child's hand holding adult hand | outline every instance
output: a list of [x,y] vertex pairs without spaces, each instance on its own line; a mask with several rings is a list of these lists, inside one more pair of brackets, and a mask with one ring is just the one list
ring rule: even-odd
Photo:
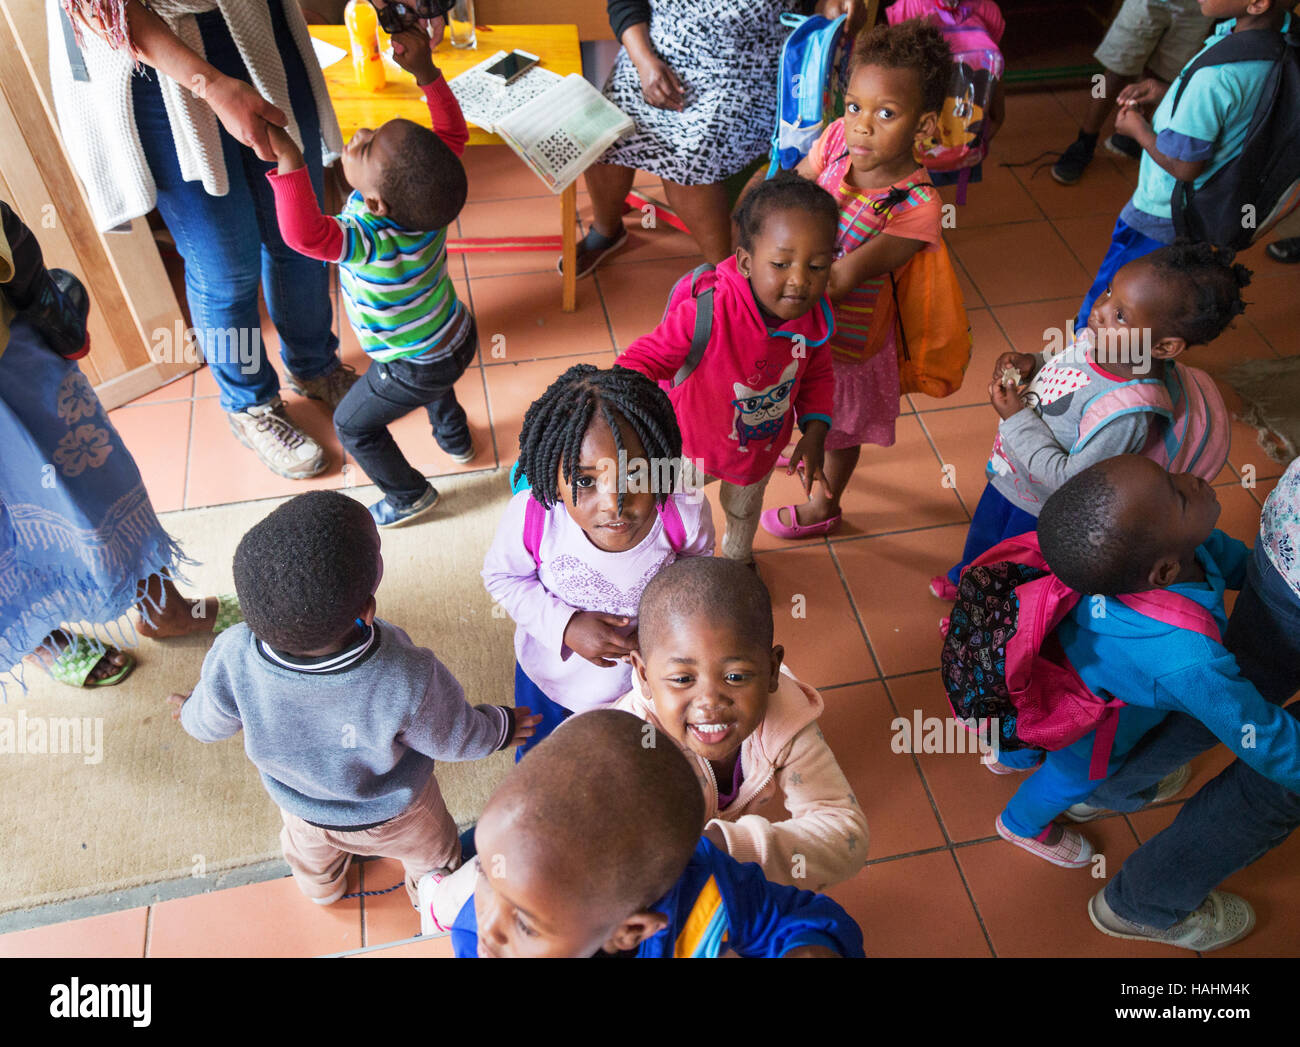
[[531,708],[524,706],[517,706],[514,711],[515,731],[506,747],[516,747],[522,744],[536,733],[536,728],[542,719],[541,714],[531,714]]
[[183,705],[189,698],[189,694],[172,693],[166,698],[166,702],[171,706],[171,718],[175,721],[179,722]]
[[278,162],[278,174],[286,174],[304,166],[304,160],[301,152],[285,129],[273,125],[267,125],[268,141]]
[[563,637],[563,643],[584,658],[601,667],[610,667],[638,648],[635,641],[623,636],[618,630],[630,624],[630,618],[595,612],[576,612],[569,621]]
[[1026,404],[1020,387],[1013,387],[1005,385],[1000,381],[995,379],[989,386],[990,402],[1003,421],[1025,408]]
[[408,29],[391,36],[393,60],[402,68],[415,76],[418,85],[424,86],[434,81],[440,73],[432,59],[432,42],[424,29],[417,24]]
[[644,59],[636,66],[641,83],[643,95],[648,103],[658,108],[680,111],[684,108],[684,87],[670,66],[655,54]]
[[266,162],[274,162],[277,158],[268,137],[268,125],[284,128],[288,121],[283,111],[264,98],[249,84],[228,76],[222,76],[194,86],[195,93],[207,102],[229,134],[242,144],[254,150],[258,158]]

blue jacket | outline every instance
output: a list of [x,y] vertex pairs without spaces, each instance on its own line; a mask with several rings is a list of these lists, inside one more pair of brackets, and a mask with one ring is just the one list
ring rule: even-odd
[[[757,863],[739,863],[702,837],[681,877],[663,898],[648,908],[668,916],[668,926],[639,945],[635,958],[717,957],[729,948],[744,957],[779,957],[800,945],[825,945],[846,957],[863,958],[862,934],[857,924],[836,902],[821,894],[768,882]],[[452,945],[457,958],[477,957],[477,927],[473,896],[465,902],[451,928]]]
[[[1170,711],[1179,711],[1198,719],[1254,770],[1293,791],[1300,792],[1300,721],[1264,700],[1252,683],[1242,677],[1235,658],[1222,644],[1191,630],[1179,629],[1147,617],[1113,599],[1085,596],[1056,630],[1065,653],[1087,686],[1097,693],[1105,691],[1135,708],[1124,710],[1125,714],[1146,714],[1150,728]],[[1217,529],[1195,553],[1208,578],[1204,583],[1177,583],[1169,588],[1208,609],[1222,632],[1226,627],[1224,589],[1241,589],[1250,549]]]

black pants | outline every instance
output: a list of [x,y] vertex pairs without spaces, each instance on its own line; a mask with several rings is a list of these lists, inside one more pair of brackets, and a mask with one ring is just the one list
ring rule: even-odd
[[422,405],[426,409],[437,444],[447,453],[458,454],[468,450],[472,443],[465,412],[455,397],[453,386],[472,361],[477,350],[477,326],[472,320],[465,338],[449,357],[427,364],[398,359],[388,363],[372,362],[362,379],[354,384],[334,412],[334,422],[342,445],[393,504],[403,508],[417,501],[429,487],[427,481],[407,460],[388,431],[387,425]]

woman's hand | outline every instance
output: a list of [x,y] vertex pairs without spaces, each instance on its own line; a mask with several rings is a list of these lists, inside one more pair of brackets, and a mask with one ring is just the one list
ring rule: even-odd
[[643,59],[636,66],[640,79],[643,95],[648,103],[658,108],[680,111],[684,108],[684,88],[670,66],[655,54]]
[[243,145],[253,149],[259,158],[267,163],[278,159],[268,137],[268,124],[283,128],[289,122],[283,111],[266,100],[249,84],[228,76],[220,76],[191,84],[194,93],[208,103],[228,133]]

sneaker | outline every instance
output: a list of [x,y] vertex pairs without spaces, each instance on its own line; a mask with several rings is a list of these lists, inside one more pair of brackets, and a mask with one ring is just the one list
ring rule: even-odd
[[1245,899],[1224,891],[1212,890],[1199,908],[1168,929],[1158,929],[1134,923],[1119,916],[1107,904],[1104,887],[1089,901],[1088,912],[1091,922],[1102,933],[1121,939],[1155,942],[1201,952],[1212,951],[1237,942],[1250,933],[1257,921],[1253,909]]
[[929,590],[936,598],[950,602],[955,602],[958,596],[958,589],[946,575],[939,575],[932,578],[929,583]]
[[286,381],[289,389],[298,395],[325,403],[332,412],[354,384],[361,378],[350,365],[341,364],[327,374],[306,380],[290,374]]
[[[1182,791],[1190,778],[1190,765],[1183,765],[1158,782],[1156,793],[1152,800],[1148,801],[1148,805],[1163,802],[1172,798]],[[1084,823],[1113,812],[1101,807],[1095,807],[1085,803],[1077,803],[1069,807],[1064,814],[1075,823]]]
[[454,450],[435,434],[435,441],[443,452],[447,454],[456,464],[465,464],[473,460],[477,452],[471,435],[467,429],[462,439],[455,442]]
[[446,932],[449,929],[440,925],[433,915],[432,904],[436,887],[443,877],[440,873],[430,872],[422,875],[417,884],[418,904],[421,926],[420,933],[423,937]]
[[[618,235],[612,239],[603,236],[593,226],[577,246],[577,270],[576,279],[582,279],[590,275],[599,264],[609,255],[625,247],[630,239],[626,228],[620,227]],[[557,271],[563,273],[563,258],[557,262]]]
[[1051,169],[1051,175],[1059,184],[1072,185],[1080,180],[1086,168],[1093,158],[1097,139],[1097,135],[1088,135],[1081,131],[1075,141],[1065,150],[1060,159]]
[[312,897],[311,901],[316,904],[322,906],[333,905],[343,898],[347,890],[347,883],[346,870],[342,881],[335,892],[331,896],[320,898]]
[[1131,137],[1118,133],[1114,133],[1103,142],[1105,148],[1112,153],[1134,159],[1140,159],[1143,153],[1142,147]]
[[1300,237],[1294,237],[1277,240],[1267,245],[1264,252],[1272,259],[1283,263],[1292,264],[1300,262]]
[[251,407],[246,410],[227,414],[232,431],[240,442],[254,451],[265,465],[275,474],[291,479],[306,479],[319,474],[326,468],[326,456],[319,444],[292,424],[287,417],[283,401],[277,396],[266,404]]
[[389,528],[409,523],[430,513],[439,501],[439,492],[430,484],[427,490],[415,503],[405,507],[396,505],[386,497],[368,508],[378,528]]
[[1060,833],[1055,843],[1048,843],[1036,838],[1018,836],[1007,829],[1000,814],[995,823],[996,831],[1001,838],[1061,868],[1082,868],[1089,865],[1094,854],[1091,843],[1080,833],[1057,825],[1051,828]]

